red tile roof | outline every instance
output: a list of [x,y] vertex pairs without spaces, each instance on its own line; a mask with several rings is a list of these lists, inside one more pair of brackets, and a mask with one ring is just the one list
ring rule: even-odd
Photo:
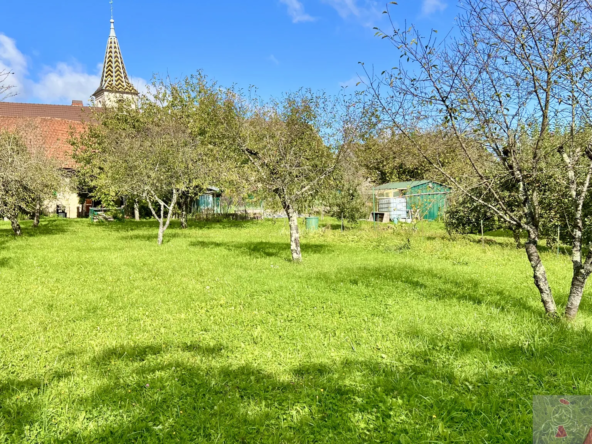
[[36,104],[0,102],[0,116],[11,117],[44,117],[62,119],[80,122],[91,120],[91,108],[87,107],[83,107],[79,101],[73,101],[73,105],[56,105]]
[[[73,169],[77,166],[71,156],[72,152],[72,147],[68,142],[71,132],[80,133],[83,129],[85,124],[79,121],[44,117],[2,116],[0,112],[0,130],[8,130],[10,131],[19,130],[24,133],[28,143],[44,149],[50,157],[57,160],[63,168],[69,169]],[[54,105],[40,105],[43,106],[56,106]],[[0,109],[4,104],[0,103]]]

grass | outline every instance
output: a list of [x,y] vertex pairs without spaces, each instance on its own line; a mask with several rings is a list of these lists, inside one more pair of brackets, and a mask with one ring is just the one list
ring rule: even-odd
[[[233,443],[266,442],[510,443],[532,442],[532,396],[541,394],[582,395],[592,393],[591,308],[589,293],[585,297],[577,323],[569,326],[545,319],[524,252],[516,250],[510,238],[491,237],[484,248],[478,238],[450,239],[438,224],[426,224],[410,234],[403,229],[373,230],[371,224],[342,233],[335,229],[303,234],[303,265],[291,264],[286,221],[195,223],[185,232],[175,225],[165,234],[165,246],[156,246],[156,224],[150,221],[92,225],[85,221],[46,219],[37,231],[25,224],[23,239],[12,238],[8,223],[0,223],[0,443],[134,442]],[[569,283],[569,259],[543,252],[558,302],[564,304]]]

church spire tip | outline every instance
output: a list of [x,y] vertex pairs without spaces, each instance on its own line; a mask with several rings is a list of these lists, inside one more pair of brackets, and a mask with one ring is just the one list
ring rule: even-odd
[[97,99],[97,103],[106,103],[106,95],[112,95],[119,96],[123,94],[137,96],[138,92],[129,79],[126,71],[118,41],[115,32],[114,21],[113,16],[110,21],[111,27],[103,65],[103,69],[100,86],[93,95]]

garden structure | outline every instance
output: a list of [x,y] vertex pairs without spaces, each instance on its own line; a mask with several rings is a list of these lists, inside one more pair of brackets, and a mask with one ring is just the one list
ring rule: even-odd
[[386,184],[373,188],[373,210],[370,220],[386,222],[393,221],[410,222],[414,220],[423,220],[434,221],[442,215],[446,207],[447,197],[450,192],[451,188],[431,180],[421,180],[419,181],[395,182]]

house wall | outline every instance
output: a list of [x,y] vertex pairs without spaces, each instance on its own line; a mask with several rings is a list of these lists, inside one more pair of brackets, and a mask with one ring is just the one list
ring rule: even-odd
[[65,209],[68,218],[73,219],[78,217],[78,211],[81,206],[79,197],[77,193],[71,185],[70,179],[66,179],[64,189],[55,196],[55,198],[46,201],[43,206],[46,213],[50,215],[56,215],[56,210],[58,205]]
[[[58,204],[65,208],[68,219],[72,219],[77,218],[78,214],[78,210],[80,205],[78,195],[77,193],[69,192],[59,193],[56,202]],[[55,213],[55,204],[54,206],[54,215]]]

